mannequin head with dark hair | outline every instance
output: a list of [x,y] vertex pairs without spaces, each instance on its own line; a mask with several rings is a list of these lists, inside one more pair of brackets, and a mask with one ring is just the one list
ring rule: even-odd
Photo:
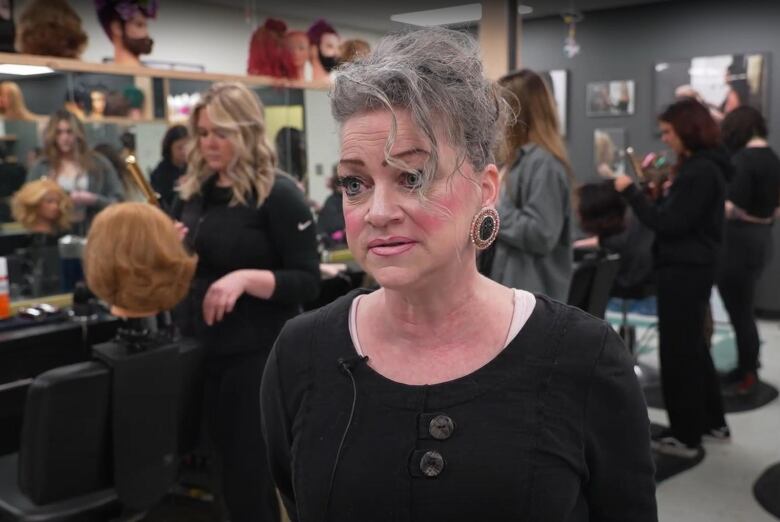
[[307,33],[310,44],[310,59],[313,69],[313,80],[327,80],[330,72],[337,66],[340,55],[340,38],[337,32],[328,22],[323,19],[319,19],[308,29]]
[[95,0],[95,4],[99,21],[104,31],[113,44],[115,52],[114,61],[118,64],[141,66],[140,56],[152,53],[153,41],[149,36],[147,20],[155,18],[158,4],[157,0]]

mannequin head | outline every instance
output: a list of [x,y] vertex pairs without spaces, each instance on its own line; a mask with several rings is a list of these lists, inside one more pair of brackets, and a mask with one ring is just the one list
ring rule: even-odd
[[87,35],[82,28],[81,19],[65,0],[32,0],[26,7],[20,16],[17,31],[17,49],[20,53],[63,57],[70,58],[79,58],[86,46],[88,41]]
[[370,45],[366,41],[359,39],[351,39],[349,40],[345,40],[341,45],[340,58],[339,63],[351,62],[368,56],[371,51]]
[[99,89],[95,89],[90,92],[90,96],[91,116],[99,118],[105,115],[106,103],[106,91]]
[[309,59],[309,39],[306,33],[302,31],[288,31],[285,36],[285,44],[291,56],[292,62],[297,74],[296,79],[303,79],[303,70],[305,65]]
[[66,193],[55,181],[46,178],[26,183],[14,195],[12,201],[12,214],[15,220],[23,225],[27,230],[50,234],[54,234],[69,228],[72,208],[72,202]]
[[30,120],[36,117],[27,109],[22,91],[15,82],[8,81],[0,82],[0,115],[7,119]]
[[284,37],[287,27],[284,21],[268,18],[262,26],[257,28],[251,37],[247,72],[251,74],[269,76],[281,78],[294,78],[296,74],[291,55],[284,41]]
[[187,254],[171,219],[159,209],[146,203],[127,202],[111,205],[97,215],[91,226],[84,254],[84,265],[87,285],[97,296],[111,305],[113,310],[120,309],[123,316],[151,316],[174,307],[186,294],[195,269],[196,258]]
[[337,66],[340,53],[340,37],[334,28],[324,20],[320,19],[313,24],[307,32],[310,43],[310,59],[312,63],[314,71],[314,79],[325,79],[330,72]]
[[104,31],[113,44],[115,51],[115,62],[119,64],[132,65],[141,65],[140,56],[152,53],[153,41],[149,36],[147,21],[156,17],[157,5],[157,0],[95,0],[98,18]]

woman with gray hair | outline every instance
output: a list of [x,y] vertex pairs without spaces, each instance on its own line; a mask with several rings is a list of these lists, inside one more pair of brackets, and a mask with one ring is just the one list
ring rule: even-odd
[[653,473],[646,408],[627,352],[608,324],[539,294],[505,287],[477,273],[476,251],[491,245],[500,224],[494,208],[500,182],[492,153],[506,120],[505,104],[496,86],[484,77],[477,47],[469,36],[444,29],[426,29],[383,39],[371,56],[341,68],[332,90],[332,111],[341,128],[341,157],[338,169],[349,246],[356,259],[382,286],[378,291],[357,290],[325,307],[287,322],[269,357],[261,386],[261,409],[271,471],[292,521],[471,521],[478,520],[613,521],[656,521]]

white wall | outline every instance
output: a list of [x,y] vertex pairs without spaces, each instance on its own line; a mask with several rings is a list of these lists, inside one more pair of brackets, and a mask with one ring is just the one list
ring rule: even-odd
[[339,161],[339,137],[336,124],[331,115],[328,95],[325,91],[306,90],[304,96],[306,139],[309,188],[309,197],[315,201],[323,203],[330,193],[326,185],[327,180],[333,174],[333,166]]
[[[149,22],[151,36],[155,41],[153,52],[144,59],[204,65],[208,72],[245,75],[249,41],[254,28],[251,21],[246,19],[243,8],[236,8],[193,2],[180,2],[161,0],[157,18]],[[71,4],[81,17],[84,28],[89,37],[89,43],[82,57],[83,61],[102,62],[105,57],[113,57],[113,47],[99,24],[92,1],[72,0]],[[343,38],[363,38],[373,45],[382,35],[374,32],[335,26]],[[290,29],[306,30],[317,17],[313,15],[311,20],[285,19]],[[261,24],[266,17],[261,14],[258,19]],[[16,9],[16,13],[23,11],[23,5]]]

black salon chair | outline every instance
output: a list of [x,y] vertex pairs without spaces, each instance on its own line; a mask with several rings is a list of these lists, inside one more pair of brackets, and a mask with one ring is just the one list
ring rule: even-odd
[[[36,378],[29,388],[19,453],[0,458],[0,521],[40,522],[69,521],[104,521],[131,513],[138,513],[150,508],[162,498],[176,479],[178,456],[190,449],[197,437],[191,432],[199,429],[200,395],[203,349],[193,342],[184,342],[128,356],[129,366],[110,361],[111,354],[119,351],[113,342],[95,346],[95,353],[99,360],[74,364],[47,371]],[[155,369],[167,360],[170,364],[162,372]],[[149,375],[149,380],[137,380],[136,375]]]
[[567,303],[589,313],[593,316],[604,319],[611,289],[620,266],[621,260],[620,256],[616,254],[609,254],[602,251],[593,251],[582,255],[575,268],[572,278]]

